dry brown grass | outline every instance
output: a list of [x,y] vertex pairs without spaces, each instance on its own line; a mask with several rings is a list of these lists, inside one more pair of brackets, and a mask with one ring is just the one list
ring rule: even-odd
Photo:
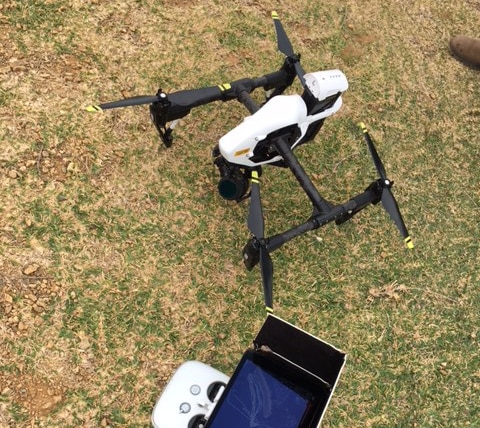
[[[447,47],[450,36],[460,33],[478,36],[479,2],[389,1],[274,2],[236,1],[223,4],[213,1],[32,1],[2,2],[0,15],[0,426],[146,426],[157,395],[174,369],[185,359],[200,359],[230,373],[264,320],[258,270],[248,274],[242,267],[240,251],[249,236],[245,223],[246,205],[229,205],[218,198],[209,151],[219,137],[243,118],[244,111],[238,104],[206,106],[181,122],[173,148],[161,149],[145,108],[134,108],[92,116],[81,110],[88,104],[157,91],[158,87],[171,91],[261,75],[281,65],[269,13],[276,8],[307,70],[341,68],[351,82],[342,112],[326,124],[316,143],[298,150],[307,170],[328,198],[340,202],[374,179],[371,163],[353,124],[364,119],[370,127],[390,173],[395,180],[395,191],[418,249],[408,255],[383,211],[375,207],[341,228],[329,227],[301,238],[275,253],[275,303],[278,315],[344,349],[350,357],[327,416],[324,426],[478,426],[480,371],[478,352],[479,274],[479,161],[480,75],[451,59]],[[309,206],[284,171],[267,170],[263,188],[268,231],[274,232],[308,215]]]

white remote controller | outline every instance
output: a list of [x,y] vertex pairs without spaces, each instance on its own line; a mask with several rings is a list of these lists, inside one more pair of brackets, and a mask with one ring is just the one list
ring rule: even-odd
[[206,421],[205,415],[210,414],[215,404],[229,380],[228,376],[206,364],[198,361],[187,361],[178,368],[166,386],[156,403],[151,418],[154,428],[202,428]]

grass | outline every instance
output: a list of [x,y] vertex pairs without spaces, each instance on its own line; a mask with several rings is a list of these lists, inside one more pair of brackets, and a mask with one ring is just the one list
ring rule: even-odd
[[[281,65],[269,12],[276,8],[307,71],[340,67],[348,77],[350,86],[341,111],[327,122],[314,143],[298,148],[298,156],[323,195],[337,203],[364,189],[376,175],[356,123],[365,120],[376,141],[416,247],[412,253],[404,249],[393,223],[379,206],[370,208],[339,228],[331,225],[299,238],[272,254],[275,270],[274,299],[276,314],[347,352],[349,359],[324,421],[324,427],[409,427],[478,426],[480,371],[478,352],[479,272],[479,75],[454,60],[448,52],[448,38],[459,33],[476,36],[480,12],[472,2],[449,4],[434,2],[295,2],[286,8],[268,0],[260,7],[254,2],[177,1],[169,2],[7,2],[0,7],[0,377],[0,427],[147,426],[155,400],[175,368],[186,359],[198,359],[230,374],[264,320],[259,270],[244,271],[240,253],[249,236],[246,225],[247,205],[224,202],[216,193],[216,178],[209,152],[220,136],[242,120],[245,112],[241,105],[219,103],[194,110],[177,128],[175,144],[168,150],[161,147],[145,108],[139,107],[90,116],[82,110],[89,104],[135,95],[190,88],[265,74]],[[267,231],[271,235],[310,216],[311,206],[287,171],[266,168],[262,188]]]

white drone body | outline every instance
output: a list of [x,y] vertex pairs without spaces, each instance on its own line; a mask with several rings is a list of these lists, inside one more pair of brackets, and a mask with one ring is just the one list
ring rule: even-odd
[[[299,95],[279,95],[272,98],[267,102],[254,114],[245,118],[243,122],[225,135],[219,141],[219,149],[222,156],[230,163],[247,167],[254,167],[264,164],[273,163],[281,160],[280,155],[258,162],[252,161],[254,151],[258,144],[265,140],[270,133],[296,124],[300,130],[299,135],[291,146],[292,149],[301,142],[310,125],[331,115],[338,111],[342,105],[342,99],[339,95],[334,104],[316,114],[308,115],[307,105],[303,97]],[[305,83],[313,96],[320,102],[345,91],[348,89],[348,82],[344,73],[337,69],[304,74]]]

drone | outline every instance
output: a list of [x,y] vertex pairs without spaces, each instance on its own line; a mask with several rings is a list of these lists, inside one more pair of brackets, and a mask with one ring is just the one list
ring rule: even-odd
[[[173,142],[173,131],[178,121],[189,114],[193,108],[214,102],[236,100],[243,104],[250,113],[241,123],[222,137],[212,151],[213,161],[219,172],[218,192],[222,198],[239,202],[249,197],[250,202],[247,224],[252,236],[243,249],[243,260],[248,271],[260,264],[266,312],[273,312],[273,264],[270,254],[294,238],[334,221],[338,225],[344,223],[369,205],[381,203],[397,227],[407,247],[413,249],[413,244],[392,191],[393,181],[387,178],[386,171],[364,122],[359,124],[379,177],[362,192],[354,196],[344,203],[334,204],[322,197],[293,152],[295,148],[313,140],[321,129],[325,119],[338,111],[342,105],[342,95],[348,88],[348,81],[343,72],[337,69],[305,73],[300,62],[300,54],[296,54],[276,11],[272,13],[277,39],[278,50],[285,56],[281,69],[257,78],[246,78],[215,86],[176,91],[168,94],[160,89],[154,96],[137,96],[87,107],[87,111],[96,112],[116,108],[143,105],[149,105],[151,119],[156,128],[165,147],[169,148]],[[260,178],[264,166],[275,166],[289,169],[312,203],[313,209],[312,214],[306,221],[283,232],[267,237],[264,232],[264,219],[260,194]],[[303,89],[303,94],[284,95],[285,90],[291,86],[297,77]],[[260,106],[250,95],[254,90],[262,87],[268,95]]]

